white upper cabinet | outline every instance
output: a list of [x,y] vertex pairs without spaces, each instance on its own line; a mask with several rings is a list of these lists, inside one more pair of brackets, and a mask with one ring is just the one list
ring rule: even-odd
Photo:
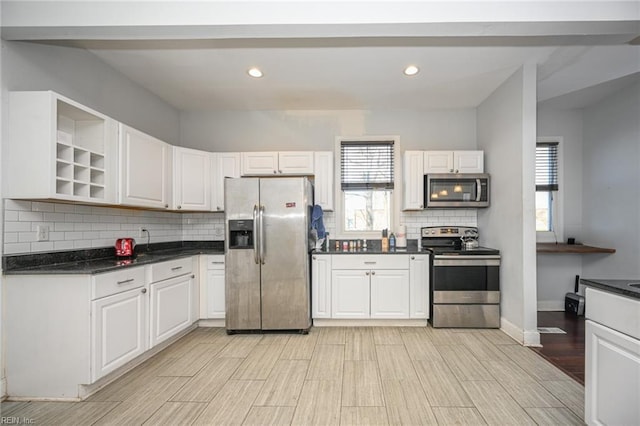
[[164,209],[168,209],[171,203],[171,146],[164,142],[125,125],[120,123],[119,141],[120,153],[120,184],[119,203],[123,205]]
[[310,175],[314,173],[314,156],[312,151],[291,151],[287,152],[242,152],[242,176],[273,175]]
[[311,151],[288,151],[286,152],[278,152],[278,174],[303,175],[310,175],[314,173],[314,153]]
[[9,99],[9,120],[8,143],[4,144],[3,161],[3,194],[4,198],[27,199],[46,199],[72,201],[96,204],[112,204],[116,202],[117,184],[117,122],[112,119],[51,91],[33,92],[11,92]]
[[484,151],[424,151],[424,174],[451,173],[484,173]]
[[322,152],[314,152],[314,167],[314,203],[321,206],[324,211],[334,211],[334,155],[332,151],[324,151]]
[[173,147],[173,158],[174,162],[173,177],[173,197],[175,210],[202,211],[207,211],[211,209],[211,183],[210,178],[211,158],[211,154],[208,152],[179,147]]
[[234,152],[226,152],[222,153],[215,153],[211,154],[211,211],[224,211],[224,182],[225,178],[236,178],[240,177],[241,167],[241,158],[240,153]]
[[424,182],[424,160],[425,156],[423,151],[405,151],[403,161],[403,182],[404,198],[403,210],[419,210],[424,208],[424,196],[423,192]]

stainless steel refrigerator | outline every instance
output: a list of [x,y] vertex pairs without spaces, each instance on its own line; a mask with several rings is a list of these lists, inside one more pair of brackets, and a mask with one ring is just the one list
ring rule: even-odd
[[225,221],[227,236],[225,240],[225,275],[226,323],[227,333],[249,330],[297,330],[305,332],[311,327],[310,304],[310,287],[309,242],[313,194],[312,186],[308,179],[303,177],[281,178],[225,178]]

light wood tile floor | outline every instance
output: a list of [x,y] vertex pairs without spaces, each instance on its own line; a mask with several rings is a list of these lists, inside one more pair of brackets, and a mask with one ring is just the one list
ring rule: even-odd
[[403,327],[346,328],[313,328],[308,336],[293,334],[237,335],[229,336],[220,328],[199,328],[125,375],[82,402],[2,402],[1,418],[30,419],[34,425],[262,425],[418,425],[422,424],[583,425],[584,387],[532,351],[519,345],[499,330],[451,330]]

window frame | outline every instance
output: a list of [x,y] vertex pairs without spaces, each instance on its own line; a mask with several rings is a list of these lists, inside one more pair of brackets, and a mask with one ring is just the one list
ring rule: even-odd
[[341,187],[341,141],[375,142],[384,141],[393,141],[394,147],[394,188],[391,192],[390,221],[390,231],[393,232],[397,229],[400,216],[400,208],[401,204],[400,195],[402,191],[400,143],[400,138],[396,135],[377,135],[375,136],[339,136],[335,138],[335,145],[334,154],[335,164],[340,166],[334,168],[335,190],[335,206],[336,236],[332,238],[343,239],[380,239],[382,234],[378,231],[348,231],[344,229],[345,216],[344,201],[344,192]]
[[[564,219],[563,209],[564,199],[563,201],[564,171],[563,162],[564,156],[563,149],[564,145],[563,141],[563,137],[538,137],[536,140],[536,148],[538,143],[558,142],[557,153],[558,191],[541,191],[546,193],[551,192],[552,196],[551,209],[552,231],[536,231],[536,242],[560,242],[564,241],[563,217]],[[534,201],[535,204],[535,196]]]

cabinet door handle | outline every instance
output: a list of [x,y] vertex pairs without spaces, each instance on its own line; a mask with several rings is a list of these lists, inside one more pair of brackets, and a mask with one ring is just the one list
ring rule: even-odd
[[133,278],[129,278],[131,279],[127,279],[122,281],[117,281],[118,286],[119,285],[121,285],[131,282],[135,281],[134,280]]
[[144,288],[142,290],[141,288],[141,293],[144,294],[148,291],[146,290],[148,289]]
[[375,271],[373,271],[372,270],[371,275],[375,275]]
[[365,275],[369,276],[367,275],[371,274],[367,271],[366,273],[365,271]]
[[172,271],[176,271],[182,269],[182,266],[179,266],[171,268]]
[[376,261],[365,261],[364,264],[369,265],[373,265],[377,263]]
[[222,261],[213,261],[210,263],[215,264],[224,264],[224,262]]

